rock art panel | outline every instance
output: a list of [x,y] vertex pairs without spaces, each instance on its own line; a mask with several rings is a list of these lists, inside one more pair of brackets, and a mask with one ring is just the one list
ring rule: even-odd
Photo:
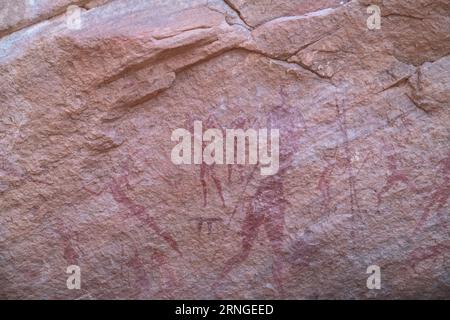
[[[137,0],[63,1],[0,1],[0,299],[341,299],[450,298],[449,177],[450,4],[446,1],[350,1],[318,0],[254,1],[250,0],[146,1]],[[201,136],[210,131],[223,140],[210,156],[232,152],[234,161],[175,163],[170,156],[177,143],[170,138],[178,128],[193,140],[183,152],[204,155],[213,142],[204,139],[196,145],[194,125],[202,122]],[[250,135],[226,148],[230,129],[246,134],[255,130],[256,161],[250,165],[252,142]],[[79,265],[82,275],[81,289],[72,291],[66,286],[67,266]],[[373,264],[380,267],[382,274],[381,290],[368,290],[366,269]],[[369,5],[380,7],[381,28],[370,30],[367,24]],[[66,23],[69,5],[80,8],[79,26],[72,28]],[[273,173],[262,174],[269,164],[263,156],[277,162]],[[244,149],[244,164],[236,161]]]

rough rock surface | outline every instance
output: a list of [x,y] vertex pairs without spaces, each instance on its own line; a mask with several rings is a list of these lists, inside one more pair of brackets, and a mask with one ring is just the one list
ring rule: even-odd
[[[449,209],[450,187],[450,2],[446,0],[372,0],[356,1],[314,0],[112,1],[18,1],[0,0],[0,298],[92,299],[113,298],[163,299],[170,298],[292,298],[450,298],[450,266]],[[280,129],[280,171],[273,177],[262,177],[251,165],[173,165],[171,133],[175,128],[191,128],[195,119],[212,128],[264,128],[268,122]],[[81,290],[69,290],[66,286],[68,265],[81,266]],[[367,7],[373,3],[381,8],[381,30],[367,29]],[[80,30],[67,27],[66,7],[74,4],[82,7]],[[369,290],[366,285],[368,265],[381,267],[381,290]]]

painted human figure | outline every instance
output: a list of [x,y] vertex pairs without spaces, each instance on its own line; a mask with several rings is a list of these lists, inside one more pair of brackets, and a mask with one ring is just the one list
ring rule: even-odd
[[382,196],[388,192],[397,183],[401,183],[409,187],[414,192],[416,188],[408,176],[408,172],[406,170],[398,168],[398,160],[393,146],[386,143],[383,138],[383,147],[382,149],[383,153],[387,154],[386,156],[388,164],[388,169],[389,173],[386,179],[386,182],[382,189],[378,192],[377,197],[377,203],[379,208],[382,201]]
[[197,218],[192,218],[191,220],[196,222],[197,224],[197,231],[199,235],[202,231],[203,225],[206,224],[208,232],[208,234],[209,236],[212,232],[212,228],[214,223],[218,223],[223,221],[222,220],[221,218],[213,218],[199,217],[195,217]]
[[64,245],[63,256],[65,260],[68,264],[79,264],[79,253],[83,253],[81,249],[76,243],[79,243],[78,238],[78,232],[73,233],[68,231],[65,226],[62,225],[57,227],[57,232],[61,239],[61,243]]
[[426,222],[430,217],[432,210],[438,213],[447,203],[450,196],[450,150],[447,155],[444,159],[439,162],[439,168],[438,172],[441,179],[442,177],[442,182],[438,186],[432,194],[428,203],[425,208],[419,221],[415,229],[415,233],[421,230]]
[[174,271],[170,265],[168,265],[168,260],[166,254],[161,251],[157,249],[152,249],[151,257],[152,261],[152,268],[157,269],[161,277],[159,288],[155,295],[160,297],[167,298],[174,298],[174,293],[172,292],[179,287],[179,282],[177,277]]
[[438,243],[433,245],[424,247],[419,247],[415,249],[409,254],[408,263],[411,268],[417,273],[420,272],[416,269],[421,263],[426,261],[429,262],[438,259],[444,255],[450,250],[450,246],[446,243]]
[[330,188],[331,178],[333,174],[336,170],[339,163],[337,159],[337,154],[338,150],[337,148],[333,150],[332,149],[331,153],[325,152],[322,158],[326,161],[326,165],[320,175],[318,183],[316,189],[321,192],[323,207],[327,212],[329,209],[329,204],[331,200],[330,192]]
[[[212,180],[216,188],[219,197],[222,203],[223,207],[225,207],[225,201],[223,193],[222,184],[216,172],[215,164],[208,165],[202,161],[200,165],[200,181],[202,188],[203,200],[203,204],[206,208],[207,204],[208,188],[208,178]],[[203,123],[203,130],[214,129],[220,129],[224,135],[224,131],[220,124],[214,115],[210,115]],[[188,128],[191,132],[194,132],[194,119],[188,114],[186,124]],[[202,149],[202,153],[208,143],[203,140]]]
[[[205,207],[207,204],[207,177],[211,178],[217,190],[218,196],[220,197],[223,207],[225,207],[225,203],[222,186],[221,182],[216,173],[215,168],[215,164],[208,165],[203,162],[200,166],[200,180],[202,185],[204,205]],[[203,130],[214,129],[218,129],[222,131],[222,134],[225,134],[223,129],[214,115],[210,115],[207,119],[203,126]],[[202,151],[207,147],[207,143],[203,140]]]
[[[232,129],[240,129],[245,131],[246,129],[251,128],[251,126],[255,124],[255,119],[254,121],[250,121],[250,119],[246,116],[241,114],[233,120],[230,125],[231,130]],[[236,169],[238,175],[239,181],[243,181],[245,177],[244,178],[244,173],[245,165],[241,165],[237,164],[233,165],[229,164],[228,167],[228,182],[230,183],[232,182],[233,168]],[[237,145],[235,145],[234,148],[234,154],[237,154]]]
[[[125,264],[132,271],[131,273],[134,277],[134,282],[132,286],[138,290],[140,295],[142,294],[146,295],[146,291],[148,290],[149,286],[149,280],[147,271],[145,267],[145,261],[141,257],[137,249],[138,248],[134,248],[134,252],[133,256],[128,259]],[[130,281],[130,272],[128,275],[128,281]]]
[[130,174],[130,170],[127,162],[123,167],[124,173],[117,178],[113,178],[111,182],[106,185],[100,192],[95,192],[85,187],[83,188],[92,194],[99,195],[106,191],[110,192],[115,201],[125,207],[126,211],[127,217],[133,216],[142,222],[146,226],[152,230],[160,237],[176,252],[181,255],[177,242],[169,232],[162,230],[162,229],[148,212],[147,208],[141,205],[137,204],[127,196],[126,190],[130,189],[131,187],[128,179]]
[[264,178],[259,182],[255,194],[245,201],[244,207],[245,213],[245,217],[241,227],[240,234],[242,238],[240,251],[232,257],[226,262],[220,275],[221,279],[228,275],[232,270],[238,267],[247,259],[261,229],[264,228],[270,243],[273,256],[272,273],[275,286],[280,295],[284,296],[283,283],[283,258],[281,254],[283,245],[285,220],[284,217],[287,204],[284,194],[284,187],[283,178],[292,165],[295,153],[298,151],[300,139],[303,133],[293,107],[287,104],[285,93],[281,89],[282,104],[275,107],[269,112],[267,120],[267,127],[270,133],[270,129],[280,129],[279,171],[275,174]]

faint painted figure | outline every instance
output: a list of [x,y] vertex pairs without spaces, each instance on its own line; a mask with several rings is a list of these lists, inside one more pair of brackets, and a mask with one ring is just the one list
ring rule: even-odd
[[[446,205],[450,197],[450,150],[445,158],[439,162],[438,176],[441,181],[435,189],[430,198],[426,206],[416,227],[415,232],[420,231],[431,215],[435,212],[439,215],[439,211],[443,209]],[[444,213],[448,216],[448,212]]]
[[258,235],[263,227],[270,242],[273,256],[272,273],[275,286],[280,296],[284,296],[283,281],[283,258],[281,254],[283,246],[284,232],[285,222],[284,217],[287,204],[284,193],[284,188],[283,179],[292,164],[295,154],[298,150],[303,131],[299,126],[298,116],[296,114],[294,108],[286,103],[286,95],[282,89],[280,92],[282,104],[275,107],[269,112],[267,120],[267,128],[280,129],[280,168],[277,174],[263,179],[259,182],[257,189],[254,195],[245,200],[244,207],[245,213],[245,217],[241,227],[240,234],[242,238],[239,252],[229,259],[225,264],[220,275],[221,279],[228,275],[232,270],[240,266],[248,257]]
[[416,188],[410,179],[407,170],[398,168],[398,161],[397,154],[392,144],[387,144],[383,138],[383,147],[382,151],[386,156],[388,164],[388,169],[389,173],[386,179],[386,182],[382,189],[378,192],[377,197],[377,203],[379,208],[382,201],[383,195],[387,193],[391,189],[398,183],[401,183],[409,187],[411,191],[415,191]]
[[106,191],[110,192],[116,202],[125,207],[126,211],[127,217],[134,217],[143,223],[143,225],[149,228],[159,236],[176,252],[181,255],[177,242],[170,233],[164,230],[157,224],[155,220],[148,212],[147,208],[141,205],[135,203],[132,199],[127,196],[126,190],[132,189],[131,188],[129,181],[130,170],[127,162],[123,168],[124,173],[117,178],[113,178],[111,182],[104,187],[101,191],[95,192],[85,187],[83,188],[92,194],[99,195]]
[[197,224],[197,231],[199,235],[202,231],[203,225],[207,225],[208,234],[209,236],[212,232],[212,228],[214,223],[218,223],[224,221],[220,218],[210,218],[202,217],[198,217],[196,218],[192,218],[191,220],[196,222]]

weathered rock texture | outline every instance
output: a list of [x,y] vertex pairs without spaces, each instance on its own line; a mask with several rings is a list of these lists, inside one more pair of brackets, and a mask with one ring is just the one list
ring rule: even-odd
[[[366,0],[362,1],[308,0],[145,1],[133,0],[99,1],[1,1],[0,20],[0,298],[37,298],[115,298],[277,298],[450,298],[449,229],[450,163],[450,2],[446,0]],[[201,120],[210,128],[264,128],[269,123],[281,130],[281,169],[276,176],[262,177],[254,166],[173,165],[170,159],[172,130],[192,127],[193,120]],[[81,290],[67,290],[66,267],[78,264],[82,273]],[[80,31],[67,27],[65,9],[74,4],[83,8]],[[368,290],[366,268],[371,265],[381,266],[382,290]],[[367,7],[373,3],[381,7],[381,30],[367,29]]]

